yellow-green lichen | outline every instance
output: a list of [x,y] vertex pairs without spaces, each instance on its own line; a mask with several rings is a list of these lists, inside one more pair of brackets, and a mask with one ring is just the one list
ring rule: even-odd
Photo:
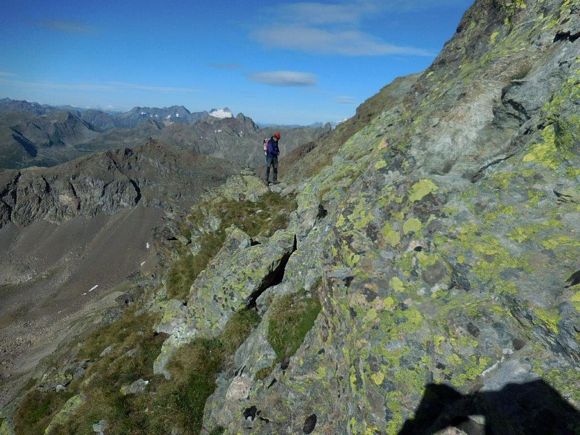
[[379,170],[384,168],[388,165],[387,164],[384,160],[379,160],[374,166],[375,170]]
[[505,221],[506,218],[511,218],[514,214],[515,210],[513,206],[508,206],[501,204],[494,209],[488,213],[483,216],[483,218],[488,224],[500,218]]
[[550,125],[542,131],[543,142],[533,145],[531,149],[523,158],[523,162],[533,162],[554,170],[558,168],[561,162],[560,151],[557,149],[555,141],[555,133],[554,126]]
[[559,333],[558,332],[558,324],[560,317],[558,311],[554,309],[547,309],[540,307],[536,307],[532,310],[536,316],[546,328],[555,334]]
[[411,330],[415,330],[421,325],[423,321],[423,317],[420,311],[416,308],[411,308],[402,312],[403,317],[407,320],[407,327],[413,329]]
[[384,382],[385,376],[382,372],[376,372],[371,375],[371,378],[376,385],[380,385]]
[[403,231],[405,235],[406,235],[410,233],[417,233],[421,231],[422,225],[421,221],[419,219],[415,218],[410,218],[404,223],[403,227]]
[[355,208],[352,213],[348,218],[353,224],[354,228],[360,230],[366,228],[369,224],[369,223],[373,221],[373,215],[368,211],[367,206],[364,200],[361,201]]
[[372,322],[376,320],[378,316],[377,310],[373,308],[372,308],[368,310],[363,320],[364,323],[368,323]]
[[511,182],[517,175],[515,172],[511,172],[496,172],[490,177],[490,181],[494,187],[504,190],[508,188]]
[[396,302],[393,298],[389,296],[383,300],[383,305],[385,309],[390,310],[395,306]]
[[386,401],[387,407],[390,412],[391,416],[391,420],[387,424],[387,435],[394,435],[398,434],[402,426],[404,421],[402,403],[404,402],[404,398],[401,392],[397,391],[393,391],[386,394]]
[[414,202],[419,201],[428,195],[438,190],[437,186],[432,180],[428,179],[423,179],[414,184],[411,188],[409,194],[409,201]]
[[513,229],[508,235],[509,238],[519,243],[522,243],[530,239],[533,235],[537,233],[538,230],[534,228],[530,228],[526,226],[522,227],[518,227]]
[[390,281],[390,284],[393,289],[397,292],[404,292],[405,290],[405,286],[401,280],[397,277],[393,277]]
[[[580,312],[580,288],[578,291],[577,289],[570,299],[570,301],[574,306],[576,310]],[[573,287],[575,287],[579,286],[579,284],[575,284],[577,285]]]
[[382,234],[385,241],[385,242],[391,246],[396,247],[400,242],[400,235],[399,231],[395,230],[391,224],[390,223],[386,223],[383,228],[382,230]]
[[556,235],[542,241],[541,245],[547,249],[568,248],[572,247],[576,248],[580,247],[580,242],[577,238],[572,238],[566,235],[560,234],[561,235]]
[[463,386],[469,383],[476,381],[482,374],[491,364],[491,359],[488,357],[472,355],[466,361],[462,371],[459,375],[452,379],[452,383],[456,386]]
[[421,252],[417,253],[417,258],[421,267],[426,268],[427,268],[436,264],[439,262],[440,258],[437,254],[432,254]]

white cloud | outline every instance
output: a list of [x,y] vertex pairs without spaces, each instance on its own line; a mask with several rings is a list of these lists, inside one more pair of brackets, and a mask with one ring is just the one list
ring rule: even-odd
[[292,26],[279,26],[273,29],[258,30],[254,34],[255,38],[267,46],[294,50],[316,54],[336,54],[350,56],[371,56],[397,54],[404,55],[433,56],[429,51],[410,47],[397,46],[386,43],[366,33],[356,30],[325,29],[312,27]]
[[352,97],[346,96],[340,96],[336,97],[336,102],[340,104],[344,104],[349,105],[356,104],[356,100]]
[[107,82],[104,84],[120,89],[131,89],[147,91],[155,92],[170,93],[193,92],[197,92],[197,90],[193,88],[183,87],[179,87],[159,86],[139,84],[123,82]]
[[378,2],[366,0],[347,3],[328,3],[306,2],[281,5],[276,12],[277,17],[287,22],[292,22],[310,25],[329,24],[335,24],[340,23],[347,24],[351,24],[360,20],[363,16],[377,11],[380,7]]
[[84,83],[65,83],[38,81],[28,81],[5,79],[0,73],[0,84],[3,84],[25,88],[44,89],[60,90],[83,91],[116,92],[126,90],[137,90],[153,92],[170,93],[196,92],[196,89],[183,87],[177,87],[157,86],[140,84],[123,82]]
[[271,71],[269,72],[260,72],[249,75],[250,80],[257,82],[274,86],[315,86],[318,80],[314,74],[301,72],[289,71]]
[[314,23],[326,23],[351,22],[360,20],[364,16],[386,12],[394,13],[399,12],[407,12],[452,6],[467,7],[473,3],[472,0],[336,0],[333,2],[295,2],[277,6],[273,11],[278,17],[288,19],[292,16],[295,21]]
[[242,65],[237,63],[212,63],[208,65],[214,69],[229,70],[237,70],[242,68]]
[[[431,52],[419,48],[393,45],[376,37],[364,30],[363,22],[367,18],[391,10],[408,10],[433,6],[436,0],[393,0],[385,2],[374,0],[353,0],[333,3],[307,2],[290,3],[271,8],[267,19],[276,25],[261,27],[251,33],[251,37],[266,47],[281,48],[315,54],[330,54],[350,56],[375,56],[396,54],[400,55],[433,56]],[[463,2],[467,0],[440,0],[445,3],[454,2]]]
[[77,34],[82,33],[91,33],[95,30],[94,27],[88,25],[84,23],[75,21],[55,20],[46,20],[39,23],[39,26],[51,30],[66,33],[73,33]]

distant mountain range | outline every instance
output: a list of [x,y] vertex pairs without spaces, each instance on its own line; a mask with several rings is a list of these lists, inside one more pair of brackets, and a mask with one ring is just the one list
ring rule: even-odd
[[240,114],[236,116],[227,108],[198,112],[191,112],[183,106],[173,106],[164,108],[136,107],[126,112],[108,112],[92,109],[82,109],[69,106],[52,106],[6,98],[0,100],[0,168],[22,168],[32,166],[53,166],[90,153],[111,149],[141,145],[149,138],[155,138],[167,143],[202,154],[232,160],[237,164],[255,167],[262,162],[261,142],[264,137],[269,137],[275,129],[282,132],[281,150],[283,156],[301,144],[312,141],[330,129],[330,124],[304,127],[293,126],[289,127],[274,126],[265,128],[258,127],[252,119]]
[[[183,106],[174,106],[162,108],[137,106],[126,112],[111,112],[95,109],[86,109],[70,106],[58,106],[42,105],[38,103],[6,98],[0,100],[0,114],[13,113],[27,113],[40,116],[53,114],[59,112],[68,112],[72,113],[88,123],[97,131],[105,131],[114,128],[132,128],[149,121],[155,121],[168,126],[173,123],[193,123],[210,115],[208,111],[196,112],[191,112]],[[219,109],[225,111],[230,109]]]

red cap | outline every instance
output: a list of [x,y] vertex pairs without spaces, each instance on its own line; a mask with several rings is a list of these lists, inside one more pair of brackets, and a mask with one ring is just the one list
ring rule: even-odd
[[280,132],[275,132],[273,136],[275,138],[278,140],[280,140],[281,136]]

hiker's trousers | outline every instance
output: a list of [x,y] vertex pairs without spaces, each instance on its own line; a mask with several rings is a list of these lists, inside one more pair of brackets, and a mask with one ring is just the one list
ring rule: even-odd
[[278,170],[278,157],[276,156],[267,155],[266,158],[266,182],[269,182],[270,174],[270,168],[273,167],[273,182],[275,183],[277,182]]

